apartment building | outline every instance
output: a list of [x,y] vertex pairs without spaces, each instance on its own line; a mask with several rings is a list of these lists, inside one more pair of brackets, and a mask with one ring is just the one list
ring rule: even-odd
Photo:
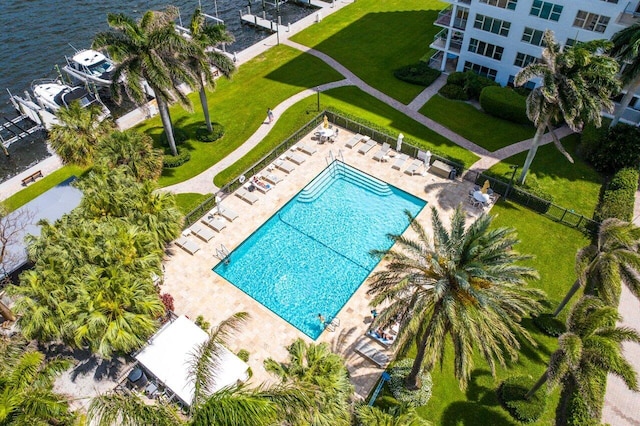
[[[553,31],[558,42],[569,45],[582,40],[609,39],[618,31],[640,20],[640,0],[448,0],[449,6],[440,12],[435,25],[442,28],[430,46],[437,51],[430,59],[430,66],[447,72],[471,70],[479,74],[487,76],[504,85],[511,83],[519,70],[541,56],[543,32],[548,29]],[[640,97],[630,104],[635,108],[622,118],[635,123],[640,122]]]

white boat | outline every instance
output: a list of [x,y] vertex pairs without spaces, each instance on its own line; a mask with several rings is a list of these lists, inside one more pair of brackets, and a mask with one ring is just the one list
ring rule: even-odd
[[76,80],[101,86],[110,86],[112,82],[112,76],[115,69],[115,65],[112,60],[101,53],[90,49],[78,51],[72,58],[66,57],[67,64],[61,69],[71,77]]

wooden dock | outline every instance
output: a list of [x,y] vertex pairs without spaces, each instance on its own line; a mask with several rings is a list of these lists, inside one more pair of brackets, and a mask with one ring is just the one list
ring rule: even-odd
[[249,13],[241,15],[241,21],[246,24],[255,26],[264,29],[268,30],[274,33],[278,31],[281,33],[286,32],[289,30],[288,26],[282,25],[277,25],[277,23]]

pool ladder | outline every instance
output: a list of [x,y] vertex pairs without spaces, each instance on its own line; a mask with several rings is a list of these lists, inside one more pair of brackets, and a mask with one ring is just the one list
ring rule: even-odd
[[345,162],[342,151],[343,150],[339,149],[337,155],[336,154],[335,158],[332,150],[329,151],[329,155],[325,158],[327,165],[328,165],[334,162],[334,160],[339,159],[344,163],[346,163]]
[[226,264],[230,264],[230,253],[228,249],[224,246],[225,245],[221,243],[220,248],[216,248],[216,257],[217,257]]

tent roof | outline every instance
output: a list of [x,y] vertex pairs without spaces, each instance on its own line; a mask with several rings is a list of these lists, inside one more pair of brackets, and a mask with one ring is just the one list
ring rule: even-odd
[[[152,337],[147,346],[140,351],[135,357],[145,368],[180,398],[183,403],[190,405],[194,396],[194,383],[188,376],[189,362],[197,347],[208,339],[208,334],[190,320],[184,316],[180,316],[174,321],[166,325]],[[248,365],[231,352],[226,347],[221,347],[220,355],[220,364],[215,373],[215,391],[247,379]]]

